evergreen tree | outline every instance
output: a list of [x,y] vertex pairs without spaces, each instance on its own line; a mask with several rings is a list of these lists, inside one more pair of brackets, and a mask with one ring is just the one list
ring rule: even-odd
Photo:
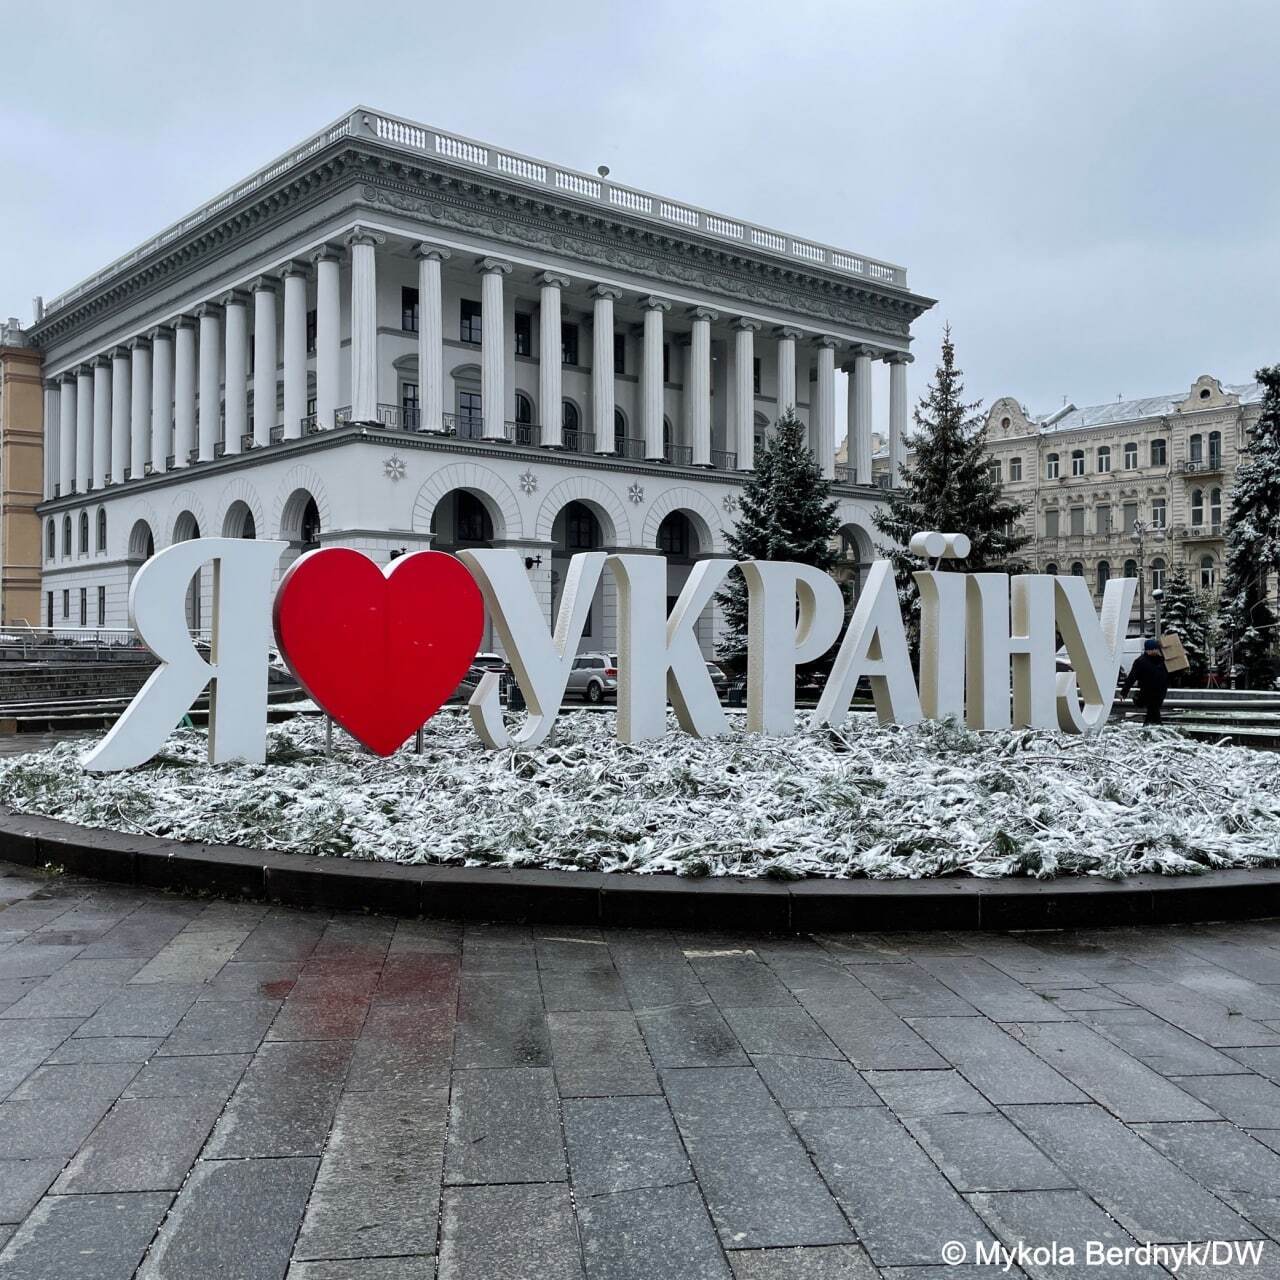
[[[805,427],[790,409],[776,422],[767,444],[755,453],[755,470],[739,495],[736,525],[725,537],[732,558],[800,562],[830,572],[839,557],[834,542],[840,526],[835,503],[830,496],[830,487],[808,446]],[[747,587],[741,574],[733,573],[718,599],[724,610],[726,626],[717,647],[717,655],[731,667],[740,666],[745,657],[748,614]]]
[[965,533],[971,541],[971,552],[965,560],[943,560],[938,568],[966,572],[1022,570],[1017,554],[1030,538],[1013,530],[1014,521],[1026,511],[1023,504],[1004,500],[1001,482],[994,476],[984,439],[980,404],[964,402],[961,370],[957,369],[949,325],[944,333],[940,363],[927,393],[915,410],[914,462],[903,466],[895,488],[889,490],[887,507],[876,512],[875,527],[894,543],[877,548],[883,557],[893,562],[902,607],[914,635],[919,607],[912,573],[923,566],[906,549],[913,534],[928,530]]
[[1275,619],[1267,599],[1268,576],[1280,572],[1280,364],[1260,369],[1255,375],[1264,391],[1261,413],[1236,471],[1226,532],[1226,566],[1220,600],[1224,639],[1236,665],[1242,667],[1251,688],[1270,685],[1276,674],[1275,644],[1276,640]]
[[1187,574],[1185,565],[1180,562],[1174,565],[1166,579],[1161,610],[1161,631],[1167,633],[1176,633],[1181,641],[1190,665],[1187,675],[1193,680],[1203,679],[1211,666],[1211,655],[1216,649],[1216,625],[1213,602],[1207,595],[1194,587]]

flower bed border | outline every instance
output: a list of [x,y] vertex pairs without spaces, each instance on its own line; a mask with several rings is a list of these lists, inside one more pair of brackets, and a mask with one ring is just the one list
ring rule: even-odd
[[373,862],[194,843],[89,828],[35,815],[0,813],[0,859],[30,867],[52,865],[74,874],[155,889],[268,901],[302,907],[367,911],[400,916],[547,924],[671,927],[795,933],[822,931],[1013,930],[1166,923],[1280,916],[1280,868],[1261,868],[1179,876],[1137,875],[1118,882],[1078,876],[1048,880],[959,877],[909,881],[810,879],[791,882],[723,877],[693,879],[664,875],[477,868]]

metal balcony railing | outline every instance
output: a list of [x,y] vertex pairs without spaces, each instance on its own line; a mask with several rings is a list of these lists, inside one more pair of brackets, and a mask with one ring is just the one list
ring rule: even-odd
[[737,452],[712,449],[710,454],[712,468],[718,470],[735,470],[737,463]]
[[692,465],[692,446],[665,443],[663,453],[664,460],[675,465],[682,465],[687,466]]
[[852,485],[855,481],[855,471],[854,467],[847,464],[842,464],[836,463],[833,469],[833,479],[834,483]]
[[270,428],[269,439],[271,443],[277,443],[283,441],[284,437],[284,429],[283,424],[279,424]]
[[632,460],[643,460],[645,456],[645,441],[641,438],[624,437],[614,436],[615,455]]
[[252,433],[246,433],[241,436],[241,451],[246,452],[255,447],[255,440]]
[[538,446],[541,442],[542,430],[540,425],[526,422],[508,420],[505,424],[506,437],[509,442],[524,446]]
[[575,452],[584,453],[593,453],[595,448],[595,437],[594,433],[572,428],[564,428],[562,436],[565,449]]
[[1207,459],[1194,459],[1182,461],[1178,465],[1179,472],[1185,474],[1208,474],[1219,473],[1224,470],[1223,461],[1221,455],[1214,453],[1210,453]]
[[483,439],[483,431],[484,421],[481,415],[455,414],[445,414],[441,416],[444,434],[463,439]]

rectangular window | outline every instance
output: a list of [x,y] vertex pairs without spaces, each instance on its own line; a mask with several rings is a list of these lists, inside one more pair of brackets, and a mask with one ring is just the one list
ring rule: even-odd
[[1166,527],[1167,511],[1166,498],[1152,498],[1152,528],[1162,529]]
[[1046,538],[1055,538],[1059,537],[1059,511],[1055,508],[1046,510],[1045,515],[1045,534]]
[[1156,439],[1151,442],[1150,450],[1151,451],[1151,466],[1161,466],[1166,465],[1167,448],[1165,439]]
[[1059,454],[1051,454],[1047,456],[1046,465],[1046,479],[1057,479],[1059,476]]
[[1083,536],[1085,532],[1085,510],[1082,506],[1070,509],[1070,532],[1072,536]]
[[88,627],[88,597],[87,588],[83,587],[79,591],[79,623],[81,627]]
[[562,364],[570,366],[577,366],[579,362],[579,332],[577,324],[564,324],[561,331],[562,343]]
[[664,383],[670,382],[670,343],[663,342],[662,355],[663,367],[662,378]]
[[1010,482],[1020,482],[1022,479],[1022,459],[1019,457],[1010,458],[1009,467],[1009,478]]
[[402,321],[402,330],[415,333],[419,331],[419,292],[417,288],[402,286],[401,291]]
[[626,342],[625,335],[621,333],[615,333],[613,342],[614,352],[614,370],[615,376],[625,375],[626,371]]
[[420,428],[419,409],[419,384],[411,382],[403,382],[401,386],[401,404],[404,428],[408,430],[416,430]]
[[1071,473],[1073,477],[1082,476],[1085,474],[1085,458],[1082,450],[1077,450],[1072,452],[1071,463]]
[[515,354],[519,356],[532,357],[532,315],[524,313],[515,313],[514,318],[514,332]]
[[756,395],[761,394],[761,359],[758,357],[753,357],[753,390]]
[[70,614],[70,594],[69,589],[63,589],[62,594],[62,616],[64,620],[69,620]]
[[51,628],[54,623],[54,595],[52,591],[46,592],[46,625]]
[[1109,535],[1111,531],[1111,508],[1109,504],[1101,504],[1095,509],[1096,531],[1099,535]]
[[482,424],[482,402],[480,393],[472,391],[460,391],[458,398],[459,434],[469,433],[473,430],[478,432]]
[[460,317],[459,340],[465,343],[480,344],[482,335],[482,325],[481,306],[480,302],[464,298],[460,303]]
[[1138,503],[1127,502],[1122,505],[1123,521],[1123,529],[1124,533],[1128,534],[1132,532],[1136,521],[1138,517]]
[[308,311],[306,315],[306,349],[309,354],[315,354],[317,347],[317,311],[313,309]]
[[1138,445],[1133,442],[1129,442],[1124,445],[1123,457],[1125,470],[1135,470],[1138,466]]
[[97,591],[97,624],[100,628],[105,626],[106,606],[106,590],[105,586],[98,586]]

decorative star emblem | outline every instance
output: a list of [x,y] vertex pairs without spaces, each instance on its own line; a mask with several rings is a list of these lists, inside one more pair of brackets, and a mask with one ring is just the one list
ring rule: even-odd
[[638,505],[644,502],[644,487],[634,482],[629,489],[628,495],[631,502]]
[[722,501],[722,505],[725,511],[732,512],[736,510],[738,505],[737,498],[731,493],[725,495]]
[[519,478],[519,483],[522,490],[526,495],[532,495],[537,489],[538,482],[536,476],[530,471],[526,470]]
[[398,456],[393,454],[384,461],[384,475],[394,482],[404,479],[406,472],[405,462]]

